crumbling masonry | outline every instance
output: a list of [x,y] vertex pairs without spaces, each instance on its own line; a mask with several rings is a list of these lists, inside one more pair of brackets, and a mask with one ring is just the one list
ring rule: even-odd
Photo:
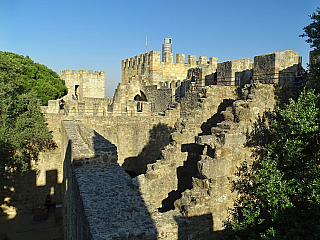
[[[257,123],[263,123],[266,112],[272,112],[277,104],[281,101],[276,90],[279,86],[290,88],[296,71],[302,60],[295,51],[288,50],[254,57],[254,62],[250,59],[242,59],[219,63],[217,58],[213,58],[189,56],[186,64],[184,54],[177,54],[175,64],[171,53],[167,51],[161,63],[159,51],[152,51],[122,61],[122,80],[115,92],[113,99],[104,99],[100,93],[103,72],[94,73],[81,70],[77,73],[66,70],[61,73],[69,89],[77,92],[78,100],[72,100],[70,93],[65,97],[66,103],[65,109],[59,109],[59,101],[49,101],[48,107],[43,107],[43,111],[58,147],[54,152],[43,152],[38,167],[38,182],[45,182],[43,173],[57,165],[57,180],[60,185],[55,197],[63,203],[64,239],[219,239],[223,233],[223,223],[238,194],[231,191],[230,181],[235,178],[236,169],[245,161],[249,163],[253,162],[254,146],[248,144],[250,133],[257,131]],[[197,72],[197,90],[193,92],[189,91],[187,78],[193,71]],[[32,206],[19,206],[26,209]],[[98,87],[92,87],[96,82]],[[46,157],[51,159],[45,162]],[[16,195],[17,205],[19,200]]]

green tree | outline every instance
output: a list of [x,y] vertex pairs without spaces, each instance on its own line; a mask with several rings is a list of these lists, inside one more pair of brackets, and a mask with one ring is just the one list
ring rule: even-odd
[[[291,100],[283,109],[278,111],[278,117],[271,127],[269,141],[263,148],[263,153],[251,169],[245,165],[240,170],[238,180],[234,182],[234,189],[240,192],[243,196],[235,203],[235,208],[226,222],[226,226],[230,231],[233,239],[320,239],[320,163],[319,159],[320,151],[319,145],[320,137],[320,86],[319,57],[310,64],[307,80],[307,88],[302,91],[297,101]],[[319,54],[320,38],[319,8],[310,16],[313,22],[305,28],[302,37],[308,37],[307,41],[315,50],[315,54]]]
[[[0,167],[7,173],[22,172],[27,170],[30,159],[36,159],[38,152],[42,150],[53,146],[52,137],[46,127],[45,121],[40,109],[40,105],[36,91],[31,88],[27,90],[26,85],[30,72],[33,72],[31,61],[28,57],[25,58],[16,54],[0,52],[0,58],[1,62],[0,69]],[[37,63],[32,66],[35,68],[39,66]],[[23,63],[24,61],[28,62],[25,66]]]
[[241,174],[239,180],[235,185],[236,189],[243,191],[244,196],[239,202],[227,224],[227,228],[234,232],[237,239],[320,239],[320,172],[319,165],[320,115],[320,94],[314,94],[314,90],[304,90],[296,102],[291,100],[284,110],[279,110],[280,119],[273,124],[270,143],[265,146],[265,155],[258,160],[256,170],[247,175]]
[[316,8],[318,9],[313,13],[308,16],[312,19],[312,23],[311,23],[307,26],[303,28],[304,32],[302,35],[299,36],[303,37],[307,37],[307,38],[306,42],[309,43],[311,48],[320,49],[320,8]]
[[27,56],[25,58],[24,56],[9,52],[0,52],[0,71],[12,74],[14,73],[21,81],[23,86],[23,92],[26,93],[33,89],[35,91],[37,98],[41,100],[41,105],[47,105],[49,100],[58,98],[66,94],[67,90],[64,80],[61,79],[58,74],[53,71],[42,64],[36,63]]
[[304,32],[301,36],[302,37],[307,37],[306,42],[309,43],[311,48],[313,48],[312,57],[311,61],[309,63],[309,73],[307,76],[307,87],[316,89],[317,92],[320,92],[320,8],[317,8],[317,9],[313,14],[309,15],[312,21],[309,25],[303,28]]

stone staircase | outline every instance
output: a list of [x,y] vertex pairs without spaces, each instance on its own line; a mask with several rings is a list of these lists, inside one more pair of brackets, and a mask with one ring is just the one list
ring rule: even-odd
[[182,197],[175,202],[175,207],[179,209],[184,215],[190,217],[208,214],[212,214],[213,222],[213,230],[223,230],[223,221],[227,216],[227,209],[232,208],[236,194],[231,191],[230,179],[233,179],[238,166],[246,160],[249,164],[254,160],[252,156],[252,147],[247,146],[247,136],[253,131],[256,121],[263,118],[264,112],[273,110],[276,103],[273,93],[273,86],[267,85],[256,85],[254,86],[247,86],[247,91],[246,100],[237,100],[222,113],[224,121],[218,123],[213,128],[212,126],[210,135],[202,135],[196,137],[196,143],[205,146],[204,150],[198,165],[198,175],[193,178],[193,188],[182,193]]
[[[208,232],[211,227],[213,231],[223,230],[223,221],[227,216],[227,210],[232,207],[237,194],[231,191],[230,181],[234,176],[238,166],[244,161],[253,162],[252,147],[247,146],[247,138],[254,129],[257,121],[262,121],[265,112],[273,110],[276,102],[273,86],[256,84],[246,86],[241,97],[247,100],[235,100],[239,97],[233,87],[219,86],[216,90],[210,87],[192,103],[196,107],[184,117],[179,118],[175,124],[175,132],[171,134],[172,142],[162,150],[162,157],[153,164],[148,165],[146,173],[134,179],[135,185],[142,195],[158,230],[168,233],[178,232],[181,227],[174,219],[186,221],[203,216],[210,216],[209,226],[201,226],[201,231]],[[174,210],[163,212],[159,211],[164,207],[165,202],[173,196],[177,197],[174,201]],[[181,185],[191,177],[192,186],[181,191]],[[198,239],[209,239],[208,235],[204,236],[200,234]],[[158,233],[159,240],[165,238]],[[194,229],[200,228],[197,224]]]

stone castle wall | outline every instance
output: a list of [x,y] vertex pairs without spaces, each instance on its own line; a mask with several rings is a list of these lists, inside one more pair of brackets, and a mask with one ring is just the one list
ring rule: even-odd
[[[184,236],[181,230],[191,218],[204,216],[208,217],[210,226],[205,227],[205,231],[220,230],[226,208],[231,206],[232,202],[236,196],[228,191],[227,177],[232,175],[237,165],[244,159],[250,159],[250,149],[243,148],[245,133],[252,131],[256,118],[263,115],[263,112],[273,108],[275,99],[273,85],[264,85],[254,84],[246,87],[243,91],[245,97],[241,99],[239,88],[232,86],[207,86],[197,93],[188,93],[173,109],[161,108],[157,110],[164,110],[163,115],[141,114],[137,111],[129,116],[128,111],[134,111],[138,103],[151,112],[153,103],[159,101],[158,106],[167,106],[172,100],[174,89],[180,81],[164,82],[160,89],[155,85],[151,85],[151,81],[157,82],[159,66],[163,63],[169,72],[169,66],[176,67],[180,64],[194,67],[211,66],[205,58],[190,57],[186,64],[182,55],[177,56],[177,63],[171,63],[171,55],[165,56],[166,62],[153,63],[154,59],[158,59],[156,51],[151,51],[149,63],[149,73],[130,78],[119,85],[113,99],[82,98],[77,101],[68,100],[69,110],[73,107],[77,110],[75,114],[66,114],[66,110],[59,110],[59,101],[50,101],[48,107],[43,108],[48,124],[58,147],[55,151],[41,153],[37,168],[24,178],[20,178],[15,185],[7,184],[2,194],[8,205],[13,204],[20,210],[36,207],[49,192],[54,191],[54,199],[58,201],[65,199],[66,235],[73,234],[87,237],[91,236],[90,220],[84,211],[91,213],[92,219],[98,214],[86,206],[81,197],[84,190],[90,190],[88,181],[80,188],[78,175],[83,180],[90,176],[96,181],[102,181],[108,164],[104,154],[95,154],[93,136],[102,136],[117,147],[118,154],[117,163],[131,174],[141,174],[131,183],[125,173],[117,167],[111,168],[109,178],[114,173],[121,179],[121,183],[133,185],[130,189],[126,187],[125,193],[133,188],[141,194],[144,202],[143,206],[149,214],[153,214],[154,226],[150,226],[152,237],[155,226],[159,239],[169,236],[175,239]],[[252,63],[249,59],[231,61],[217,66],[218,72],[223,69],[225,76],[236,77],[239,72],[244,76],[283,72],[291,74],[301,61],[294,51],[283,51],[256,57],[252,68]],[[133,59],[135,64],[128,66],[129,75],[134,73],[137,59]],[[95,134],[89,133],[80,123],[84,124],[95,130]],[[109,110],[119,110],[118,114],[108,115]],[[78,161],[76,169],[73,160],[78,153]],[[137,94],[143,101],[132,100]],[[99,192],[99,185],[94,184],[95,191]],[[84,148],[76,152],[75,146]],[[193,228],[200,232],[200,225]],[[80,229],[81,224],[85,225],[84,230]],[[127,204],[129,210],[133,205]],[[162,230],[168,234],[161,235]],[[77,209],[73,206],[84,206]],[[94,109],[90,114],[89,109]],[[74,141],[72,146],[70,139]]]
[[301,66],[301,62],[302,60],[298,53],[291,50],[282,51],[278,52],[270,53],[254,57],[254,64],[253,73],[256,79],[264,78],[268,81],[265,83],[275,83],[281,85],[285,85],[293,81],[294,74],[298,69],[299,66]]
[[[167,112],[165,116],[152,116],[148,115],[136,116],[92,116],[89,118],[85,116],[69,116],[67,119],[80,121],[84,124],[90,126],[94,129],[101,135],[117,146],[119,155],[118,158],[118,163],[121,165],[125,164],[126,165],[125,169],[129,169],[135,171],[143,171],[139,168],[146,168],[146,161],[155,161],[157,157],[161,154],[161,148],[165,146],[169,142],[169,138],[176,120],[180,115],[180,110],[177,108]],[[152,150],[148,158],[145,154],[146,152],[144,149]],[[142,162],[136,162],[138,157]],[[134,169],[131,166],[136,165]]]
[[[65,239],[91,239],[94,234],[94,230],[91,225],[90,211],[93,206],[87,204],[88,199],[86,197],[85,191],[90,191],[94,186],[83,188],[83,185],[87,182],[91,184],[96,181],[88,177],[87,173],[85,179],[81,181],[82,176],[81,171],[85,168],[92,166],[108,164],[116,162],[117,156],[116,147],[94,131],[78,122],[69,121],[61,123],[61,148],[63,155],[63,189],[62,193],[63,197],[63,210],[64,232]],[[100,197],[96,203],[98,205],[103,201]],[[101,210],[101,206],[96,206],[97,211]],[[93,193],[97,196],[97,190]]]
[[96,132],[79,122],[67,121],[62,123],[62,137],[64,157],[64,180],[63,184],[64,228],[64,239],[71,239],[87,240],[92,239],[154,239],[157,235],[156,229],[143,200],[138,191],[132,188],[132,180],[126,172],[116,163],[117,159],[117,150],[115,146]]
[[239,85],[238,81],[241,80],[239,77],[245,77],[242,75],[248,75],[248,76],[253,73],[249,71],[251,70],[252,72],[253,65],[252,60],[248,58],[244,58],[242,59],[228,61],[220,63],[218,63],[217,74],[217,78],[221,84],[225,85],[236,86],[234,85]]
[[[185,54],[176,54],[176,63],[173,62],[173,54],[168,52],[165,54],[163,63],[160,60],[160,51],[150,51],[150,52],[126,59],[122,61],[122,80],[115,93],[114,109],[124,111],[127,100],[133,100],[136,95],[142,92],[146,95],[148,91],[145,87],[150,86],[157,86],[156,89],[167,88],[172,89],[173,92],[177,91],[183,81],[189,77],[191,68],[202,68],[201,75],[198,76],[198,84],[204,87],[206,76],[212,75],[217,70],[218,59],[213,57],[208,60],[208,57],[200,56],[198,61],[196,55],[189,55],[187,63],[185,61]],[[159,107],[157,110],[163,111],[165,107]],[[150,97],[146,99],[149,101]]]
[[93,72],[92,70],[86,71],[88,70],[80,70],[77,72],[74,70],[65,70],[60,72],[60,77],[64,80],[66,85],[68,89],[68,93],[66,98],[72,100],[72,94],[78,96],[78,100],[83,100],[83,98],[104,98],[105,90],[105,72],[103,71],[100,72],[98,71]]
[[171,83],[173,86],[177,81],[182,81],[188,77],[188,70],[191,68],[202,68],[203,76],[199,76],[204,79],[205,76],[216,72],[218,62],[218,58],[211,57],[208,61],[208,58],[204,56],[200,56],[198,60],[196,55],[189,55],[186,63],[184,54],[176,54],[176,62],[173,62],[173,53],[165,53],[165,57],[163,62],[160,61],[160,51],[152,51],[147,53],[123,60],[122,63],[122,83],[126,84],[130,83],[131,79],[135,78],[146,81],[148,85],[156,85],[160,87],[165,85],[165,83]]

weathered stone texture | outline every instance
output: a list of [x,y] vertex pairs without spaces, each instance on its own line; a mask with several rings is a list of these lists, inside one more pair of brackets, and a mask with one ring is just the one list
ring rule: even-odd
[[78,95],[78,100],[82,101],[84,97],[95,98],[104,98],[105,88],[105,72],[101,71],[102,72],[96,71],[94,72],[90,69],[88,73],[87,70],[79,70],[78,73],[74,70],[65,70],[60,72],[60,76],[65,82],[65,84],[69,91],[65,98],[72,101],[72,93],[74,96]]
[[[100,84],[103,73],[93,73],[79,70],[78,74],[66,71],[62,74],[69,82],[68,88],[74,91],[76,85],[80,85],[77,89],[82,98],[73,102],[68,94],[66,108],[62,111],[57,100],[49,102],[49,106],[42,109],[58,149],[41,153],[40,159],[28,176],[17,181],[17,186],[6,184],[6,189],[2,192],[6,202],[17,204],[21,209],[31,208],[50,191],[55,190],[54,199],[63,200],[64,231],[65,239],[214,239],[215,235],[214,231],[223,229],[222,220],[226,218],[227,209],[232,207],[237,193],[232,193],[230,183],[238,167],[243,161],[252,162],[252,148],[247,146],[248,137],[252,131],[264,131],[261,126],[268,128],[265,114],[273,111],[276,102],[282,100],[280,94],[275,95],[277,87],[257,82],[242,87],[218,85],[205,87],[196,92],[186,92],[188,83],[182,81],[192,69],[199,69],[201,87],[204,79],[214,80],[216,71],[220,78],[235,80],[265,73],[283,74],[288,80],[299,61],[299,57],[292,51],[279,52],[255,57],[254,67],[250,59],[241,59],[218,64],[216,58],[199,57],[199,62],[194,55],[189,55],[187,64],[183,54],[177,55],[176,64],[172,60],[172,55],[165,56],[165,61],[160,63],[160,53],[153,51],[122,61],[122,80],[117,89],[113,99],[103,99],[93,98],[87,84]],[[179,104],[172,104],[179,94]],[[27,185],[36,186],[23,190],[17,187],[25,188]],[[94,80],[88,78],[89,74],[94,75]],[[137,178],[131,179],[127,173],[134,177],[138,174]],[[15,197],[14,191],[20,192]],[[90,93],[86,98],[85,92]]]
[[[233,86],[238,85],[237,81],[240,81],[240,76],[241,77],[245,77],[241,75],[246,75],[250,74],[250,70],[253,68],[253,64],[251,59],[247,58],[242,58],[244,59],[240,59],[218,63],[217,70],[217,77],[220,84]],[[236,79],[236,75],[239,78]]]
[[[133,188],[132,180],[129,176],[119,165],[111,162],[115,162],[116,150],[115,146],[92,130],[82,124],[75,122],[63,122],[63,132],[62,136],[65,150],[64,169],[64,227],[64,235],[66,239],[125,239],[155,239],[157,235],[156,229],[145,204],[138,191]],[[102,157],[106,154],[107,158]]]
[[261,79],[267,83],[274,83],[282,85],[285,85],[293,81],[294,74],[297,70],[301,62],[301,57],[299,57],[297,53],[291,50],[282,51],[278,52],[270,53],[254,57],[254,67],[253,72],[257,82]]
[[[247,86],[247,91],[250,92],[250,99],[246,101],[240,100],[233,102],[232,106],[228,107],[222,113],[224,117],[225,121],[217,124],[216,127],[212,127],[212,135],[201,135],[195,138],[197,143],[206,146],[199,162],[198,160],[198,171],[201,178],[193,177],[193,188],[182,193],[182,197],[175,202],[175,206],[182,211],[183,214],[189,217],[208,214],[212,214],[213,226],[213,230],[219,230],[223,229],[223,220],[227,215],[227,209],[232,207],[236,194],[231,192],[231,188],[230,181],[237,168],[243,161],[252,162],[252,149],[246,146],[247,140],[246,135],[253,131],[257,120],[262,120],[265,112],[273,111],[276,104],[276,100],[273,86],[267,85],[255,85]],[[208,150],[215,149],[213,154]]]

